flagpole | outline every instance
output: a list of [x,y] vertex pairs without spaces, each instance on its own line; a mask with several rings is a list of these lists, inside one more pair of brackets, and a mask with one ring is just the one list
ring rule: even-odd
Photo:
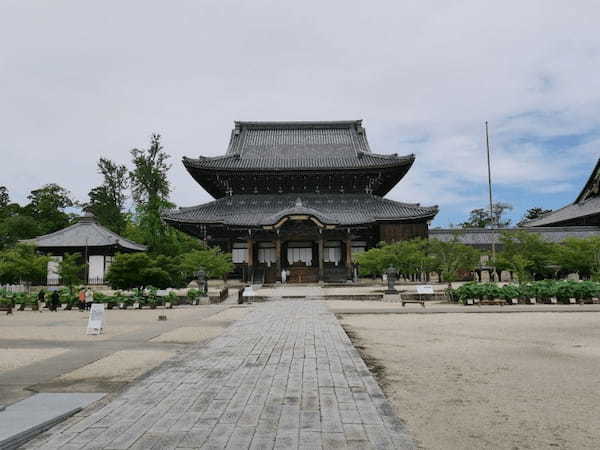
[[489,140],[488,121],[485,121],[486,142],[487,156],[488,179],[489,197],[490,216],[491,220],[492,232],[492,259],[494,266],[494,273],[495,271],[496,248],[495,241],[495,228],[497,228],[496,219],[493,210],[492,184],[491,177],[490,149]]

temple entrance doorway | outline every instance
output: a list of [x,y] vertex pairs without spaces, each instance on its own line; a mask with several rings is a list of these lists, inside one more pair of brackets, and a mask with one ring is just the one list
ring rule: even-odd
[[319,268],[318,263],[320,255],[318,255],[318,247],[315,242],[309,241],[290,241],[285,244],[283,257],[284,266],[289,273],[288,278],[288,283],[314,283],[319,281]]

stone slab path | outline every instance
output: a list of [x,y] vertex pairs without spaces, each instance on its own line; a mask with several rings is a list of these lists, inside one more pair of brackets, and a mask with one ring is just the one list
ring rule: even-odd
[[225,333],[208,344],[195,346],[165,363],[156,371],[134,384],[111,402],[78,421],[73,420],[29,444],[28,448],[65,449],[303,449],[370,449],[415,448],[414,444],[363,361],[334,316],[321,301],[299,300],[277,300],[257,305],[246,318],[233,324]]

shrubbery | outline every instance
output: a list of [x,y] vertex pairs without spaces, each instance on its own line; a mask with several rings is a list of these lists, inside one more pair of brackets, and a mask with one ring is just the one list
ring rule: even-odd
[[208,248],[210,249],[194,250],[185,254],[173,257],[162,255],[154,257],[145,253],[120,254],[116,256],[105,279],[113,289],[124,289],[143,288],[147,286],[153,286],[160,289],[184,287],[188,282],[195,278],[195,273],[202,267],[207,273],[209,277],[216,278],[222,277],[232,270],[231,255],[222,252],[216,248]]
[[456,238],[447,243],[437,240],[416,239],[388,244],[382,244],[378,247],[357,255],[356,260],[359,264],[361,275],[382,275],[389,266],[393,266],[404,278],[417,277],[424,273],[437,272],[444,281],[454,281],[458,279],[461,273],[469,272],[475,269],[479,263],[480,255],[478,250],[460,243]]
[[600,283],[589,281],[580,282],[570,281],[563,281],[546,280],[537,282],[527,283],[518,285],[510,284],[500,287],[493,283],[468,283],[456,289],[448,289],[448,295],[453,299],[460,301],[464,303],[467,299],[491,300],[496,299],[503,299],[508,301],[514,298],[519,299],[525,299],[534,298],[539,301],[546,302],[554,297],[563,302],[567,302],[572,298],[579,300],[587,300],[600,296]]

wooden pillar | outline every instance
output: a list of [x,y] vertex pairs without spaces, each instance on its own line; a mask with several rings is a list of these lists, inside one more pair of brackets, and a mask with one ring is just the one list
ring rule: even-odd
[[349,276],[352,277],[352,240],[350,236],[346,239],[345,243],[346,251],[346,256],[345,258],[347,271]]
[[281,258],[281,240],[279,236],[277,236],[275,240],[276,262],[276,268],[277,272],[276,279],[277,279],[281,280],[281,273],[282,269]]
[[253,248],[254,240],[248,238],[247,243],[247,260],[248,266],[250,269],[253,265],[254,255]]
[[319,239],[318,246],[318,251],[319,273],[319,281],[323,281],[324,277],[324,239],[322,234],[321,234]]

